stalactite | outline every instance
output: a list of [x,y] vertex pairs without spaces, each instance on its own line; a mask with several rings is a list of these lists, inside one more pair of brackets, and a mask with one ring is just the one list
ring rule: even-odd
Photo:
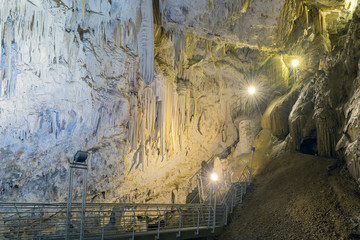
[[191,98],[190,91],[191,90],[187,89],[185,97],[185,102],[186,108],[185,106],[186,112],[185,111],[186,116],[185,125],[186,138],[189,138],[189,133],[191,117]]
[[165,146],[165,129],[164,106],[164,102],[162,101],[158,101],[159,116],[158,119],[159,122],[158,125],[160,129],[160,140],[161,152],[162,160],[164,160]]
[[173,99],[172,100],[172,104],[171,123],[171,145],[173,150],[176,150],[177,144],[177,138],[178,120],[178,96],[177,92],[173,90],[172,95]]
[[145,150],[145,124],[146,118],[145,114],[141,111],[140,112],[140,117],[139,115],[140,123],[140,133],[139,131],[140,139],[140,156],[138,166],[141,164],[142,165],[142,169],[144,172],[144,168]]
[[[185,141],[189,137],[188,130],[191,126],[191,121],[195,121],[196,103],[194,99],[195,93],[184,84],[179,83],[175,85],[173,82],[164,81],[164,79],[156,79],[154,82],[142,88],[142,84],[132,86],[137,94],[132,94],[130,98],[129,138],[130,145],[132,150],[136,150],[138,158],[137,166],[148,167],[152,164],[156,165],[160,162],[154,161],[155,159],[166,160],[168,156],[172,154],[179,148],[183,150]],[[132,79],[136,79],[130,71],[128,76]]]
[[83,20],[85,20],[85,16],[86,4],[86,0],[82,0],[82,16]]
[[250,0],[241,0],[241,8],[240,12],[241,14],[246,13],[248,8],[249,8],[250,2]]
[[175,33],[174,36],[174,53],[175,57],[174,62],[176,71],[179,78],[184,78],[184,61],[186,49],[186,43],[187,39],[185,34],[182,32],[178,33]]
[[183,137],[184,131],[186,124],[186,102],[185,95],[183,94],[179,96],[179,123],[178,132],[180,149],[182,152],[183,148]]
[[130,135],[130,141],[132,149],[135,150],[137,149],[138,137],[138,125],[139,127],[138,120],[138,116],[137,97],[134,95],[133,94],[130,98],[130,106],[131,111],[130,116],[130,121],[129,125],[130,131],[129,129]]
[[141,10],[142,20],[138,37],[138,48],[140,63],[141,70],[141,74],[143,79],[146,84],[150,84],[153,80],[153,73],[154,51],[154,34],[153,17],[152,0],[141,0]]

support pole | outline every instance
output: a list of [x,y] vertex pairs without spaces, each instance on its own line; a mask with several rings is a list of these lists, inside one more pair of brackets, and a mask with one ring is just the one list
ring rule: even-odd
[[212,197],[212,193],[213,183],[211,182],[210,186],[210,190],[209,203],[209,207],[208,222],[208,228],[210,228],[210,224],[211,210]]
[[86,198],[87,180],[87,169],[86,169],[83,174],[83,186],[82,201],[81,218],[80,238],[80,240],[83,240],[84,238],[84,232],[85,216],[86,202]]
[[214,187],[214,207],[213,218],[213,222],[212,233],[216,232],[215,231],[216,219],[216,208],[217,194],[217,190],[215,184],[213,185]]
[[73,169],[70,165],[69,178],[69,184],[68,193],[67,206],[66,223],[66,238],[64,239],[68,240],[69,239],[70,231],[70,224],[72,201],[72,181]]

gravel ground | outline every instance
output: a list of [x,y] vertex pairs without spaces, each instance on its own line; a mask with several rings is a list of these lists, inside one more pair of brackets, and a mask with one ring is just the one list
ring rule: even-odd
[[337,163],[336,159],[325,158],[297,153],[285,153],[265,163],[255,176],[254,182],[248,190],[243,203],[237,207],[225,232],[214,239],[224,240],[261,239],[360,239],[360,194],[359,187],[349,175],[347,169]]

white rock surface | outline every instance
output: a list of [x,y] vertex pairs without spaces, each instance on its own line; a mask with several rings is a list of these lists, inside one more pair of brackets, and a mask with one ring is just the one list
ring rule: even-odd
[[277,29],[278,23],[281,17],[281,11],[286,0],[246,0],[242,1],[234,0],[185,0],[181,1],[175,0],[162,0],[162,9],[163,23],[166,29],[177,32],[177,31],[188,29],[195,34],[204,38],[217,39],[241,46],[272,48],[276,46],[278,42],[277,33]]

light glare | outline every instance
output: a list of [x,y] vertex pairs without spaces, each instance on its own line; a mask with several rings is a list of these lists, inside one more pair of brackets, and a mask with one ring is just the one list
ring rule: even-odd
[[255,91],[256,91],[254,87],[250,87],[248,90],[249,94],[251,94],[251,95],[255,93]]
[[213,181],[217,181],[218,179],[218,177],[216,173],[212,173],[211,176],[211,180]]
[[299,60],[298,59],[294,59],[292,62],[292,66],[295,67],[297,67],[299,64]]

